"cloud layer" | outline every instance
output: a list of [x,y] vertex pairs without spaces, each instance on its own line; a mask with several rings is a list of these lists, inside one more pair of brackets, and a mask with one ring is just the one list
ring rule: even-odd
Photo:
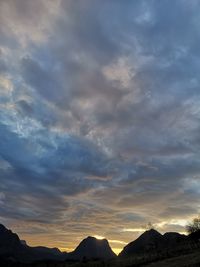
[[150,221],[161,231],[184,231],[184,223],[199,212],[200,180],[200,140],[199,136],[200,124],[199,58],[200,54],[199,43],[200,39],[199,22],[200,6],[199,1],[174,0],[173,4],[166,0],[106,1],[86,0],[82,1],[42,0],[1,0],[0,5],[0,185],[0,220],[13,228],[32,244],[38,244],[38,237],[43,245],[55,246],[71,249],[86,235],[106,236],[112,243],[114,249],[120,249],[125,243],[130,241],[130,231],[133,239],[140,233],[140,229]]

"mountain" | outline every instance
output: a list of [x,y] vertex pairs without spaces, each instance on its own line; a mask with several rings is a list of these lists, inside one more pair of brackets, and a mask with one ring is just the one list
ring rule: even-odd
[[39,246],[37,247],[29,247],[28,245],[28,251],[30,256],[29,257],[29,261],[33,261],[50,260],[63,261],[67,258],[67,254],[66,252],[62,252],[57,248],[51,248]]
[[25,246],[27,246],[27,244],[25,240],[20,240],[21,244]]
[[7,229],[6,227],[1,224],[0,225],[0,257],[3,257],[10,258],[18,260],[26,254],[26,249],[21,242],[17,234],[13,233],[12,231]]
[[[30,263],[36,261],[41,261],[52,260],[56,261],[87,260],[91,260],[95,259],[106,260],[115,258],[116,256],[109,245],[108,241],[105,239],[100,240],[90,236],[81,241],[81,242],[73,252],[67,253],[62,253],[59,249],[55,248],[49,248],[40,246],[36,247],[31,247],[27,245],[26,241],[19,239],[18,235],[9,230],[4,226],[0,223],[0,263],[9,261]],[[188,242],[193,242],[192,237],[183,235],[173,232],[166,233],[163,235],[157,231],[153,229],[145,232],[139,237],[134,241],[125,246],[119,256],[123,257],[137,254],[141,254],[154,252],[159,253],[165,251],[169,252],[177,249],[180,250],[186,243],[186,247],[188,247]],[[195,235],[195,241],[197,238]],[[199,238],[199,232],[198,235]]]
[[182,243],[185,242],[189,242],[189,241],[188,237],[182,234],[180,234],[176,232],[168,232],[164,234],[163,237],[164,242],[163,242],[165,247],[172,247],[177,246]]
[[163,241],[162,236],[160,233],[153,229],[150,230],[145,232],[139,237],[134,241],[125,246],[121,253],[118,255],[123,256],[128,256],[132,254],[138,253],[142,253],[152,250],[158,249],[159,246],[160,248],[160,243]]
[[9,230],[4,226],[0,223],[0,259],[9,259],[13,261],[25,262],[29,262],[47,260],[57,260],[55,261],[72,260],[93,259],[110,259],[116,257],[115,253],[111,249],[107,240],[106,239],[100,240],[93,237],[88,237],[82,241],[79,245],[73,252],[69,253],[62,253],[59,249],[55,248],[49,248],[40,246],[36,247],[31,247],[27,245],[26,241],[19,239],[18,235]]
[[81,242],[78,246],[73,252],[69,253],[68,254],[68,259],[79,260],[88,259],[86,260],[93,259],[111,259],[116,257],[115,253],[114,253],[109,245],[108,241],[105,239],[100,240],[90,236],[81,241]]
[[3,259],[9,259],[13,261],[25,262],[29,262],[41,260],[64,260],[66,257],[66,253],[63,253],[56,248],[36,247],[31,247],[27,245],[25,241],[19,239],[18,235],[7,229],[4,225],[0,224],[0,258]]
[[163,235],[161,234],[157,231],[153,229],[146,231],[134,241],[125,246],[121,253],[118,255],[123,257],[125,256],[129,256],[133,254],[146,253],[155,251],[158,252],[164,249],[173,249],[174,247],[187,240],[187,237],[178,233],[170,232],[172,233],[166,233]]

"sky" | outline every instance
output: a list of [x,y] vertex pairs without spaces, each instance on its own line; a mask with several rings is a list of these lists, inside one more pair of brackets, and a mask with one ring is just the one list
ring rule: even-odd
[[89,235],[107,238],[114,251],[118,252],[129,242],[133,240],[143,232],[150,221],[159,232],[174,231],[185,232],[185,224],[198,214],[200,209],[200,60],[200,0],[194,0],[69,0],[0,0],[0,222],[19,234],[20,238],[26,240],[29,245],[43,245],[69,251],[75,248],[82,239]]

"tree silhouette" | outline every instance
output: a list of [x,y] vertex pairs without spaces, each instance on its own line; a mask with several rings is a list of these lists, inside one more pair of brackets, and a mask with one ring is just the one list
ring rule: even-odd
[[195,218],[194,218],[191,223],[190,223],[186,226],[186,230],[191,238],[195,240],[195,241],[199,241],[200,239],[200,216],[199,216]]
[[145,230],[150,230],[155,229],[154,225],[150,222],[148,222],[145,228],[147,229]]

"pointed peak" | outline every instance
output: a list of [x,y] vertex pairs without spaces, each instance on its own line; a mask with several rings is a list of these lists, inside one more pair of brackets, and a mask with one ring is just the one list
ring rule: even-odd
[[152,228],[152,229],[146,231],[141,235],[145,235],[143,234],[148,235],[159,235],[159,236],[163,235],[156,230]]
[[89,259],[108,259],[113,258],[116,256],[112,250],[108,242],[108,240],[104,239],[99,239],[95,237],[91,236],[86,237],[88,238],[83,239],[73,252],[69,256],[73,259],[81,259],[84,257],[88,258]]
[[89,237],[84,238],[89,240],[92,239],[90,240],[95,240],[96,238],[92,236],[87,236]]
[[105,239],[99,239],[93,236],[89,236],[87,237],[80,242],[83,244],[91,244],[96,245],[94,244],[98,245],[103,244],[101,245],[105,244],[105,245],[109,244],[107,239],[103,238]]

